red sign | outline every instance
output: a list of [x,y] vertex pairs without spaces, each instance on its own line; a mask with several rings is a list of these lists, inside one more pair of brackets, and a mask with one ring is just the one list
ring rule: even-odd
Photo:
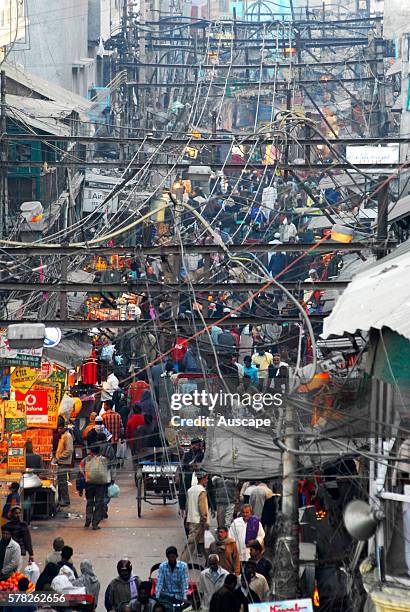
[[33,389],[24,394],[16,390],[16,401],[25,401],[26,409],[27,425],[48,424],[48,389]]

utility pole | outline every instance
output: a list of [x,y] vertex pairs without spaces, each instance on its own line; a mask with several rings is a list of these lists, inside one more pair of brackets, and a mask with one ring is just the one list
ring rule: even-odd
[[[217,113],[216,111],[212,111],[211,120],[212,138],[216,138],[217,134]],[[212,144],[211,149],[212,153],[211,157],[212,163],[213,164],[217,163],[217,146],[216,144]]]
[[296,598],[299,593],[299,533],[298,510],[298,494],[297,455],[293,451],[297,451],[299,446],[295,426],[295,415],[294,408],[286,395],[283,399],[286,403],[284,408],[285,414],[285,436],[284,443],[287,449],[282,455],[283,469],[282,496],[282,503],[280,525],[280,535],[277,540],[275,555],[275,560],[277,569],[274,576],[274,591],[276,600],[284,600]]
[[[378,206],[377,229],[377,239],[386,243],[388,236],[388,215],[389,193],[389,184],[387,176],[379,176],[382,186],[378,192]],[[386,246],[379,246],[376,252],[377,259],[380,259],[386,255]]]
[[1,130],[1,159],[2,163],[1,174],[1,195],[0,218],[0,237],[4,237],[7,233],[8,209],[8,196],[7,173],[7,153],[8,145],[5,138],[7,130],[6,103],[6,73],[2,69],[0,77],[0,99],[1,107],[0,114]]

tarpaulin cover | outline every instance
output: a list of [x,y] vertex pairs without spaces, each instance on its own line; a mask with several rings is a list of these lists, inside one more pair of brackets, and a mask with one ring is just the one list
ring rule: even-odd
[[221,425],[207,431],[205,458],[201,466],[207,473],[247,480],[271,478],[280,473],[281,453],[273,441],[275,433],[272,428],[230,427]]

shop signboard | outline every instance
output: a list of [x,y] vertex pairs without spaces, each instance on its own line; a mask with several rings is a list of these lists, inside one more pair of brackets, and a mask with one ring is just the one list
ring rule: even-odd
[[113,214],[117,212],[118,208],[118,193],[111,198],[103,205],[103,203],[106,199],[121,182],[121,178],[113,176],[109,176],[97,174],[91,171],[87,171],[85,175],[83,198],[83,212],[89,213],[97,210],[102,213],[109,214]]
[[16,400],[25,402],[26,410],[27,425],[39,427],[43,426],[48,426],[48,388],[39,388],[35,386],[25,394],[16,390]]
[[8,448],[7,460],[7,464],[8,470],[13,471],[24,471],[26,467],[26,460],[25,447],[19,446],[13,446]]
[[4,431],[7,433],[18,433],[22,432],[26,430],[26,414],[25,403],[20,401],[15,401],[7,400],[2,403],[4,411]]
[[249,612],[313,612],[313,605],[311,599],[293,599],[295,600],[290,600],[275,602],[267,602],[255,604],[249,604]]
[[5,333],[0,335],[0,365],[7,366],[25,366],[35,368],[39,368],[41,365],[42,348],[36,349],[12,349],[9,347]]
[[38,372],[34,369],[26,367],[16,367],[11,375],[10,382],[12,388],[17,389],[24,393],[26,393],[33,385],[36,381],[38,377]]

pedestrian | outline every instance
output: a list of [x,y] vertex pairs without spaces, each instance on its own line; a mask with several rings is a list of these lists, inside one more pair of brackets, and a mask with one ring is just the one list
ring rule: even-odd
[[5,524],[1,529],[0,552],[0,580],[5,580],[19,569],[21,562],[21,550],[19,544],[14,540],[13,540],[11,532],[7,528]]
[[183,462],[183,469],[186,470],[190,468],[192,469],[195,465],[201,464],[204,458],[204,454],[203,443],[201,439],[197,437],[191,439],[190,446],[190,450],[184,454],[182,464]]
[[228,533],[228,526],[222,525],[217,528],[217,536],[214,542],[211,543],[209,549],[209,554],[218,554],[220,566],[229,572],[229,573],[239,575],[240,573],[240,559],[238,549],[235,541]]
[[108,460],[101,455],[101,450],[99,446],[95,445],[90,449],[90,453],[80,464],[80,474],[83,475],[83,480],[77,480],[77,486],[80,496],[85,488],[86,506],[86,518],[84,526],[87,529],[92,523],[92,530],[102,529],[99,525],[104,515],[104,502],[107,484],[109,483],[110,477],[108,467]]
[[48,555],[47,556],[45,560],[45,564],[51,563],[54,564],[58,564],[61,560],[61,552],[65,544],[64,540],[63,538],[58,536],[53,541],[53,551]]
[[35,453],[33,447],[33,442],[29,438],[26,442],[26,468],[33,470],[33,472],[38,474],[41,473],[44,468],[43,458],[39,453]]
[[49,562],[45,566],[38,579],[36,583],[36,591],[42,592],[51,590],[51,584],[54,579],[59,573],[61,568],[55,563]]
[[26,563],[25,558],[28,552],[29,557],[28,559],[29,563],[34,561],[34,555],[31,536],[29,528],[26,522],[22,519],[23,513],[21,506],[16,505],[12,508],[10,521],[4,527],[11,533],[12,537],[20,546],[22,561],[24,567]]
[[265,533],[258,517],[252,515],[252,508],[249,504],[245,504],[242,508],[241,517],[236,518],[231,525],[229,531],[230,537],[234,538],[238,548],[241,562],[247,561],[250,557],[249,542],[256,539],[262,544],[264,539]]
[[142,394],[140,402],[141,410],[144,415],[150,415],[152,418],[152,422],[157,423],[157,416],[155,404],[152,398],[151,390],[145,390]]
[[245,567],[241,576],[240,585],[235,589],[234,593],[236,601],[236,604],[241,611],[242,612],[249,612],[249,604],[261,603],[261,600],[257,593],[251,588],[250,584],[254,576],[254,572],[251,567]]
[[250,496],[249,504],[251,505],[252,509],[252,513],[259,518],[261,518],[265,501],[273,496],[273,492],[269,488],[266,483],[260,481],[256,481],[257,486],[253,490]]
[[218,554],[210,554],[208,560],[208,568],[207,568],[201,572],[198,587],[199,594],[201,599],[201,607],[208,610],[211,599],[215,592],[223,586],[228,572],[220,566]]
[[6,498],[6,501],[3,508],[2,513],[2,518],[9,520],[11,515],[11,511],[13,506],[20,505],[20,494],[19,492],[20,486],[18,482],[12,482],[9,486],[9,492]]
[[220,477],[214,477],[212,480],[214,485],[216,509],[217,521],[218,527],[225,525],[229,527],[233,520],[235,506],[238,497],[236,484],[234,480]]
[[219,590],[215,592],[210,601],[209,608],[209,612],[240,612],[240,606],[234,593],[237,587],[237,577],[232,574],[228,574],[225,578],[224,585]]
[[124,429],[121,417],[118,413],[113,410],[113,401],[108,399],[105,403],[105,411],[102,417],[104,426],[112,435],[111,443],[113,447],[116,456],[118,442],[121,441],[122,443],[124,436]]
[[60,507],[65,507],[70,506],[69,487],[68,489],[69,470],[72,463],[72,459],[74,448],[73,439],[67,428],[65,421],[60,421],[57,432],[60,436],[56,452],[57,470],[58,498]]
[[249,544],[250,554],[250,558],[256,565],[255,567],[257,574],[260,574],[265,577],[266,580],[269,587],[271,587],[272,583],[272,574],[273,570],[272,565],[270,561],[264,557],[264,549],[258,540],[252,540]]
[[253,364],[252,363],[252,356],[248,355],[246,355],[243,360],[244,361],[243,370],[243,375],[247,375],[249,376],[251,380],[251,384],[256,387],[258,385],[259,381],[259,377],[258,368]]
[[96,416],[94,423],[94,427],[88,432],[86,440],[87,448],[90,449],[94,445],[99,444],[98,440],[100,435],[103,434],[107,442],[110,442],[112,438],[112,434],[108,431],[103,422],[103,418],[100,416]]
[[144,582],[141,582],[139,586],[137,598],[131,599],[129,603],[130,608],[132,612],[153,612],[153,609],[156,604],[156,600],[151,597],[151,583],[148,581]]
[[210,520],[209,513],[207,491],[206,487],[208,482],[208,475],[200,471],[196,473],[197,479],[197,484],[190,487],[187,494],[187,524],[189,531],[187,543],[181,555],[182,560],[190,560],[196,553],[201,554],[204,548],[204,531],[208,529]]
[[65,545],[61,552],[61,561],[57,564],[60,568],[67,567],[70,569],[76,579],[78,578],[78,573],[72,561],[72,557],[74,552],[72,547]]
[[251,590],[255,592],[261,602],[268,601],[269,597],[269,588],[268,583],[265,577],[261,574],[257,573],[256,568],[256,563],[250,559],[245,565],[243,574],[244,573],[247,582]]
[[145,419],[141,412],[141,408],[139,404],[135,404],[134,406],[132,415],[129,417],[126,428],[125,433],[125,438],[133,456],[135,453],[135,449],[138,429],[145,424]]
[[121,604],[128,603],[133,599],[137,598],[140,581],[139,577],[134,575],[132,571],[132,563],[128,560],[124,559],[117,562],[117,568],[118,576],[111,581],[106,590],[105,595],[105,607],[108,612],[112,611],[116,612]]
[[252,362],[258,369],[259,384],[259,388],[261,391],[266,390],[269,380],[269,368],[273,363],[273,357],[271,353],[265,350],[264,345],[258,345],[256,353],[252,357]]
[[89,417],[89,422],[86,426],[82,432],[82,437],[85,442],[86,442],[88,434],[95,426],[95,420],[97,416],[97,412],[91,412],[90,416]]
[[178,605],[186,601],[188,592],[188,565],[183,561],[178,559],[178,553],[176,547],[170,545],[165,552],[167,560],[160,564],[156,586],[156,597],[159,601],[169,605],[175,604]]
[[84,587],[87,595],[91,595],[93,598],[93,609],[97,608],[100,589],[100,583],[97,577],[94,572],[92,565],[88,559],[81,561],[80,566],[80,575],[73,585],[77,586]]

